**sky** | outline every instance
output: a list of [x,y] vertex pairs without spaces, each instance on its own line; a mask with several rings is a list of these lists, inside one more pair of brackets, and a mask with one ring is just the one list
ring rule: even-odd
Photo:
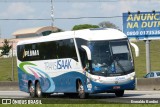
[[[132,12],[136,12],[138,11],[145,12],[160,11],[160,0],[113,0],[115,2],[111,2],[112,0],[109,0],[109,2],[104,2],[100,0],[98,1],[100,2],[72,2],[75,0],[72,0],[68,2],[64,2],[53,2],[54,10],[54,12],[53,10],[55,20],[54,21],[54,26],[55,26],[66,31],[66,30],[70,30],[72,29],[74,25],[83,24],[90,24],[97,25],[101,22],[106,21],[108,21],[118,26],[121,30],[123,26],[122,21],[122,17],[114,17],[117,16],[122,16],[122,13],[125,13],[129,11]],[[52,21],[50,20],[1,20],[4,19],[51,19],[51,3],[49,2],[32,2],[35,0],[31,0],[31,2],[29,2],[22,2],[26,0],[22,0],[9,2],[1,2],[6,0],[0,0],[0,38],[5,38],[9,39],[15,37],[11,35],[16,31],[22,29],[29,28],[47,26],[51,26]],[[60,18],[78,18],[80,17],[107,17],[105,18],[91,18],[71,19],[57,19]],[[83,0],[78,0],[81,1],[85,1]],[[91,1],[93,0],[89,0],[87,1]]]

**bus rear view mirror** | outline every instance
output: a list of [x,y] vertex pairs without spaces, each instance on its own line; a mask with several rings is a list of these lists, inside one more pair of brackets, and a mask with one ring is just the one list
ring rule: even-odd
[[133,46],[135,50],[135,54],[137,58],[139,55],[139,49],[137,45],[133,43],[130,43],[132,47]]
[[91,60],[91,53],[90,49],[86,46],[85,45],[81,45],[82,48],[86,51],[88,60]]

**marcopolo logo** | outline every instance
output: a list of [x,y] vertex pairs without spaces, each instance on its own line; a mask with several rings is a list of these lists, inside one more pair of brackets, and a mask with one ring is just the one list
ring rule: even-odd
[[31,56],[39,56],[39,50],[27,50],[27,52],[24,48],[23,54],[23,58]]

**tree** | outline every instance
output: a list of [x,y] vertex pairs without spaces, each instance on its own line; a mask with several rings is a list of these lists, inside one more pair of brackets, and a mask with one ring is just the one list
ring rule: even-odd
[[99,22],[99,26],[103,28],[110,28],[119,29],[119,27],[112,23],[108,21],[106,21],[108,22],[104,21],[100,23]]
[[74,30],[86,29],[93,28],[99,28],[99,26],[97,25],[85,24],[79,24],[81,25],[76,25],[71,29]]
[[8,55],[9,52],[12,47],[13,46],[9,46],[9,41],[6,39],[4,39],[4,41],[2,49],[1,56],[6,55]]

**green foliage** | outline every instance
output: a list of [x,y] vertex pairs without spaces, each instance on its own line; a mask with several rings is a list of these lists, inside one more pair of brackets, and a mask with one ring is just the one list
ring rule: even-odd
[[108,21],[104,21],[100,23],[99,22],[99,26],[103,28],[110,28],[119,29],[119,27],[112,23]]
[[97,25],[85,24],[79,24],[81,25],[76,25],[71,29],[74,30],[79,30],[84,29],[95,28],[99,28],[99,26]]
[[[146,55],[145,42],[143,41],[139,41],[134,43],[137,44],[139,48],[140,51],[139,56],[140,57],[135,57],[134,50],[135,49],[131,49],[133,50],[134,59],[135,67],[136,76],[139,78],[143,78],[143,76],[147,73],[146,70]],[[160,71],[160,47],[159,48],[160,44],[160,41],[158,40],[152,40],[150,43],[150,59],[151,67],[151,71]]]
[[1,54],[3,56],[4,55],[8,55],[9,52],[12,47],[13,46],[9,46],[9,41],[6,39],[4,39],[4,41]]
[[[12,58],[0,58],[0,81],[11,81],[12,75]],[[16,61],[16,57],[14,57],[14,66],[13,70],[14,68],[14,73],[15,81],[19,80],[16,78],[18,78],[17,65]]]
[[102,22],[97,25],[85,24],[76,25],[71,29],[74,30],[79,30],[83,29],[96,28],[102,27],[103,28],[110,28],[119,29],[119,27],[112,23],[108,21],[104,21]]
[[58,28],[57,30],[52,32],[52,33],[63,32],[63,30]]

